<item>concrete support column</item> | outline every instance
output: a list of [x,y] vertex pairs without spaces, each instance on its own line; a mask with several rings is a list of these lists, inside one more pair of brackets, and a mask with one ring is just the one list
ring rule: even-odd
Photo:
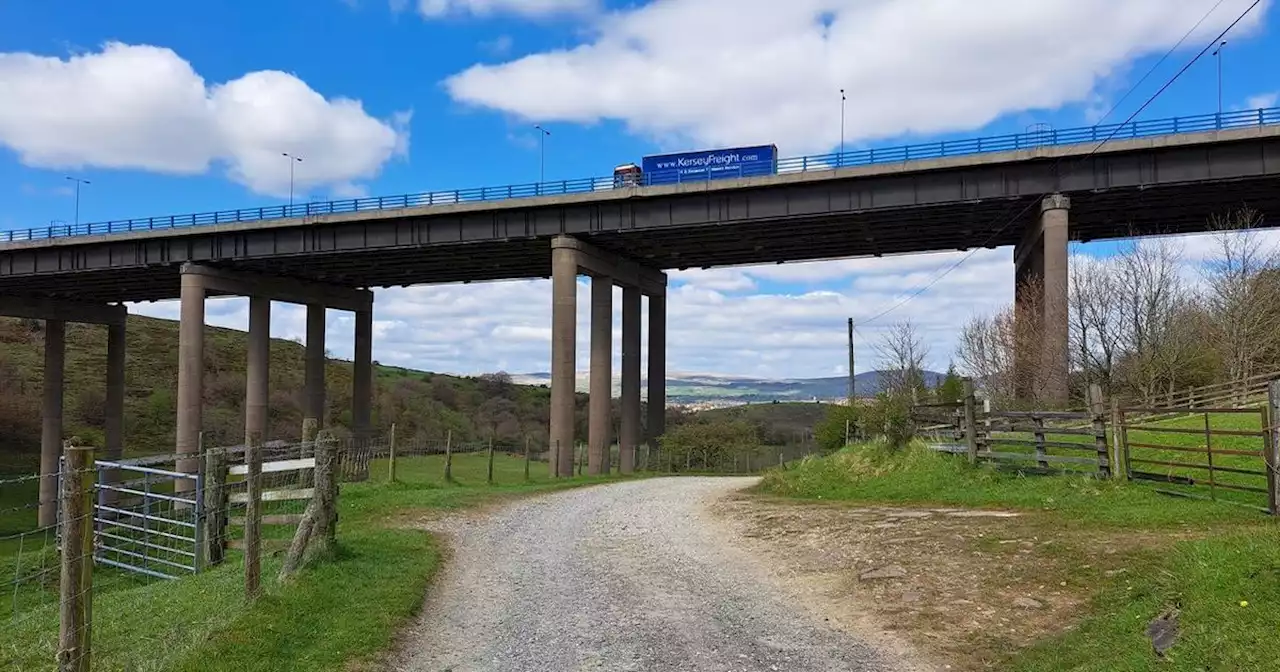
[[40,472],[42,477],[39,484],[38,524],[42,527],[55,525],[57,516],[59,457],[62,451],[63,433],[63,407],[65,359],[65,322],[61,320],[46,320],[44,326],[44,355],[41,460]]
[[610,277],[594,276],[591,282],[589,401],[588,446],[588,474],[596,475],[609,472],[610,455],[613,435],[612,410],[612,281]]
[[1068,294],[1068,255],[1070,198],[1064,195],[1056,194],[1043,199],[1041,210],[1041,226],[1043,238],[1043,276],[1044,292],[1042,321],[1043,343],[1041,363],[1040,398],[1053,404],[1065,404],[1069,398],[1068,363],[1069,319]]
[[660,454],[659,438],[665,431],[666,371],[666,295],[656,295],[649,296],[648,351],[648,392],[647,396],[648,410],[647,434],[648,438],[648,455],[646,468],[655,470],[658,466],[652,459]]
[[248,344],[246,376],[245,419],[245,434],[246,446],[251,442],[259,445],[268,440],[269,356],[271,302],[269,298],[255,296],[250,298]]
[[552,320],[551,389],[549,427],[549,457],[551,476],[572,477],[575,433],[576,315],[577,306],[576,279],[578,268],[577,252],[572,248],[552,247],[552,291],[553,297]]
[[[124,441],[124,411],[126,356],[126,324],[121,323],[108,325],[106,388],[104,416],[105,459],[114,461],[122,458]],[[110,505],[117,501],[116,492],[112,490],[103,490],[100,494],[100,502]],[[118,470],[111,470],[105,477],[108,483],[119,482]]]
[[1068,399],[1068,340],[1069,336],[1068,287],[1069,197],[1055,193],[1042,201],[1039,217],[1015,251],[1015,391],[1020,398],[1053,404],[1065,404]]
[[326,321],[325,306],[316,304],[308,304],[306,321],[305,392],[304,418],[314,420],[317,428],[324,426],[326,397],[325,376],[325,351]]
[[[179,343],[179,356],[176,433],[177,470],[186,473],[196,473],[199,461],[198,454],[203,419],[202,408],[204,361],[205,278],[197,273],[184,272],[181,277]],[[177,492],[189,492],[194,489],[194,480],[181,480],[174,485]]]
[[624,474],[633,473],[636,465],[636,455],[642,432],[640,388],[641,378],[641,294],[639,288],[624,286],[622,306],[622,332],[621,429],[619,438],[620,472]]
[[370,440],[373,380],[372,356],[373,320],[372,304],[367,309],[355,311],[354,372],[352,406],[353,432],[358,442]]

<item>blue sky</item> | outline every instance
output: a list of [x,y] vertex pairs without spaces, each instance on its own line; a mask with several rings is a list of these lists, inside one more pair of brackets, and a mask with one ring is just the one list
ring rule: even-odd
[[[297,200],[401,193],[536,181],[539,169],[537,122],[547,126],[547,179],[608,175],[614,165],[660,151],[773,142],[784,156],[830,151],[838,145],[841,86],[847,88],[846,135],[849,148],[1023,131],[1035,123],[1064,128],[1092,124],[1115,105],[1196,22],[1201,27],[1104,120],[1122,122],[1251,2],[1209,0],[1050,0],[1034,3],[994,0],[979,7],[950,0],[795,0],[668,0],[618,3],[587,0],[294,0],[192,4],[140,0],[128,3],[52,1],[0,3],[0,231],[74,219],[70,175],[92,181],[81,193],[81,222],[277,204],[287,199],[288,150],[305,158],[297,167]],[[784,377],[838,374],[844,315],[872,316],[956,261],[954,254],[927,257],[681,273],[675,283],[672,312],[688,320],[672,327],[672,369]],[[385,291],[380,297],[378,359],[439,371],[545,370],[550,296],[535,283]],[[975,312],[995,310],[1012,295],[1012,266],[1006,250],[976,254],[942,283],[865,330],[869,334],[896,318],[925,321],[935,366],[945,367],[955,340],[949,325]],[[1222,81],[1226,109],[1273,103],[1280,89],[1278,15],[1265,1],[1227,38]],[[1209,113],[1217,109],[1217,63],[1209,56],[1193,66],[1139,118]],[[725,349],[707,346],[726,325],[705,317],[711,307],[728,320],[771,316]],[[244,326],[243,302],[227,301],[209,311],[211,322]],[[301,334],[300,314],[282,305],[272,326],[280,337]],[[958,293],[985,286],[988,302],[957,300]],[[337,355],[350,348],[344,331],[332,340]],[[174,307],[161,304],[136,310],[168,316]],[[482,350],[466,346],[479,336],[493,343]],[[1082,252],[1106,256],[1109,246],[1087,246]],[[870,366],[876,357],[868,345],[858,358]]]

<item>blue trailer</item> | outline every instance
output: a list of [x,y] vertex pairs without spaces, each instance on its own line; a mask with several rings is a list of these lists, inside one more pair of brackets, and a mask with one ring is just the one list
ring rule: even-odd
[[638,170],[633,164],[618,167],[628,169],[625,177],[615,170],[615,186],[637,184],[652,185],[770,175],[776,174],[778,155],[776,145],[761,146],[724,149],[646,156]]

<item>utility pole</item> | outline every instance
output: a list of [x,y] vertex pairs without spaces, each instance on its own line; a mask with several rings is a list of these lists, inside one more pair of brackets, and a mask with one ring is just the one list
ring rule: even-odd
[[856,396],[854,367],[855,365],[854,340],[854,322],[851,316],[848,320],[848,400],[850,407],[854,406]]

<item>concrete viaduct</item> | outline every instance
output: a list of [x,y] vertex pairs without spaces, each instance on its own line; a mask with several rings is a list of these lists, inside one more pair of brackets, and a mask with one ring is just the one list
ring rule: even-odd
[[71,319],[112,323],[107,455],[121,451],[122,303],[181,298],[177,451],[194,452],[201,425],[201,338],[205,295],[237,295],[251,297],[247,431],[264,431],[267,327],[271,299],[307,304],[307,416],[317,417],[323,401],[324,306],[356,312],[354,419],[357,436],[369,431],[373,287],[551,277],[553,300],[551,445],[558,448],[552,472],[568,475],[573,443],[576,275],[592,276],[590,463],[598,471],[608,455],[611,285],[623,286],[622,469],[631,468],[640,438],[639,359],[641,294],[650,296],[649,439],[661,433],[665,374],[665,270],[911,253],[1014,245],[1019,286],[1037,287],[1044,341],[1036,383],[1045,398],[1065,399],[1067,375],[1067,242],[1205,231],[1210,218],[1246,206],[1266,214],[1280,212],[1280,125],[1244,128],[1059,146],[704,182],[601,190],[580,194],[455,203],[0,243],[0,314],[47,319],[50,326],[45,403],[44,457],[55,460],[61,436],[61,321]]

